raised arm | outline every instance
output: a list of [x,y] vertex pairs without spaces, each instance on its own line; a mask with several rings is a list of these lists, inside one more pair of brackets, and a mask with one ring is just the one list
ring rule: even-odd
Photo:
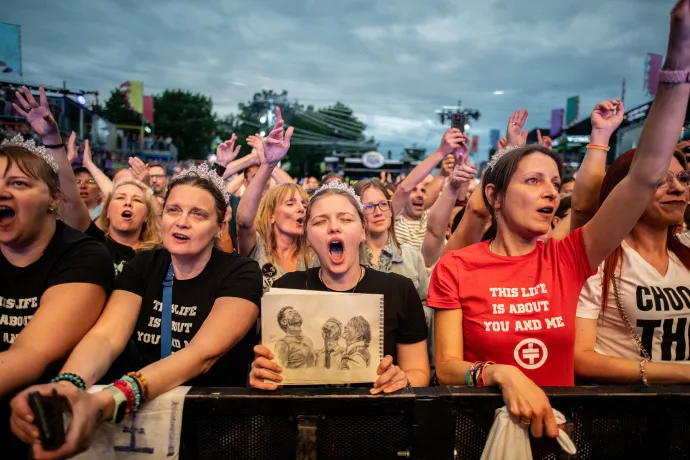
[[[113,181],[101,170],[95,165],[92,159],[92,153],[90,147],[89,140],[84,140],[84,149],[82,163],[92,176],[104,197],[108,195],[113,190]],[[72,137],[70,137],[70,146],[72,143]]]
[[[592,270],[596,269],[599,264],[615,249],[634,226],[652,198],[658,186],[664,182],[683,125],[690,92],[690,84],[686,83],[674,84],[660,83],[648,117],[644,125],[629,173],[613,190],[592,219],[583,228],[583,237]],[[690,0],[680,0],[672,10],[670,32],[667,56],[662,71],[680,71],[686,73],[685,82],[690,68]]]
[[591,114],[592,130],[589,147],[586,152],[585,156],[576,178],[572,198],[570,230],[573,231],[589,222],[596,212],[599,204],[599,193],[606,171],[607,148],[612,134],[620,125],[623,119],[624,107],[622,102],[614,100],[600,102],[596,105]]
[[247,140],[248,144],[255,149],[260,163],[259,169],[244,193],[238,206],[236,219],[239,253],[244,256],[248,256],[256,244],[256,234],[255,219],[265,186],[271,177],[273,171],[280,160],[285,157],[290,145],[290,139],[294,130],[291,126],[283,135],[283,121],[279,108],[276,108],[276,124],[264,143],[260,136],[249,136]]
[[440,169],[439,174],[436,175],[428,186],[424,204],[424,209],[428,209],[432,207],[439,197],[443,189],[448,177],[455,166],[455,158],[451,153],[443,159]]
[[473,244],[480,242],[483,235],[491,221],[491,215],[483,200],[481,186],[477,186],[471,195],[466,207],[465,212],[460,222],[443,249],[443,253],[448,251],[460,249]]
[[397,187],[392,199],[393,214],[396,216],[400,214],[408,200],[409,196],[417,185],[422,182],[439,163],[449,154],[459,147],[463,134],[457,128],[452,128],[445,132],[440,145],[438,149],[431,154],[412,170],[409,174]]
[[271,177],[275,181],[276,185],[280,185],[285,183],[289,183],[293,182],[293,178],[282,168],[276,167],[273,171]]
[[467,140],[466,136],[459,150],[463,154],[458,160],[458,165],[455,166],[441,195],[430,211],[427,220],[427,228],[422,247],[422,252],[426,266],[430,267],[437,262],[441,255],[445,241],[445,236],[448,225],[448,220],[457,199],[458,194],[466,194],[469,187],[469,182],[473,179],[477,172],[474,168],[467,164]]

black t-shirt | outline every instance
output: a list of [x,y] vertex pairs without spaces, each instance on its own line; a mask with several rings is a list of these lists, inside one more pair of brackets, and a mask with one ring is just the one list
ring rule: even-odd
[[[65,283],[87,283],[103,286],[108,295],[112,289],[114,271],[110,256],[104,247],[93,239],[57,220],[55,233],[42,256],[35,262],[25,267],[17,267],[10,264],[0,251],[0,351],[7,350],[38,309],[41,297],[48,288]],[[54,325],[59,329],[70,325]]]
[[[37,261],[25,267],[17,267],[10,264],[0,251],[0,353],[8,349],[39,307],[41,297],[48,288],[58,285],[69,283],[89,283],[104,287],[108,295],[112,289],[113,277],[113,265],[105,248],[100,244],[84,234],[68,226],[61,221],[57,221],[55,233],[44,253]],[[9,421],[10,416],[9,403],[13,394],[0,398],[0,444],[3,450],[2,458],[27,458],[28,446],[20,441],[10,432]],[[64,360],[51,364],[44,374],[36,383],[45,383],[59,372]],[[56,332],[70,325],[55,325]],[[0,365],[0,373],[4,372]]]
[[[259,306],[262,293],[262,280],[260,271],[257,263],[234,253],[227,253],[214,249],[207,265],[199,275],[189,280],[174,280],[172,288],[172,352],[187,346],[210,313],[216,299],[223,297],[235,297],[248,300]],[[142,252],[126,264],[117,280],[115,289],[129,291],[142,297],[142,306],[132,338],[142,356],[145,366],[161,359],[160,329],[163,283],[171,261],[170,253],[165,248]],[[242,339],[207,372],[186,383],[195,386],[245,386],[253,353],[252,349],[257,340],[255,328],[251,328],[247,335]]]
[[[421,300],[411,280],[403,276],[392,273],[385,273],[370,269],[365,269],[365,274],[357,286],[355,292],[365,294],[382,294],[384,298],[384,355],[391,355],[397,365],[397,344],[411,344],[420,342],[426,339],[428,335],[426,322]],[[298,289],[303,290],[326,291],[330,290],[320,281],[318,274],[319,267],[303,271],[288,273],[272,283],[274,288]]]
[[85,233],[97,241],[104,245],[109,252],[115,268],[115,275],[117,276],[122,270],[124,264],[132,259],[136,256],[136,251],[131,247],[118,243],[110,238],[92,221],[90,225],[86,230]]

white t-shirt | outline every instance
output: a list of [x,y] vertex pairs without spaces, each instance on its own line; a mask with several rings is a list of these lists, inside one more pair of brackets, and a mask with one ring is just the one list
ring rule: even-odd
[[[647,352],[651,355],[652,361],[672,361],[680,363],[689,363],[690,343],[688,335],[690,324],[690,272],[673,253],[669,253],[669,264],[667,272],[664,277],[624,241],[622,245],[623,250],[622,263],[622,279],[618,282],[621,305]],[[603,263],[596,274],[588,279],[581,292],[576,315],[581,318],[598,319],[595,352],[607,355],[638,360],[641,356],[640,350],[617,308],[611,284],[605,311],[601,311],[601,286],[603,267]]]

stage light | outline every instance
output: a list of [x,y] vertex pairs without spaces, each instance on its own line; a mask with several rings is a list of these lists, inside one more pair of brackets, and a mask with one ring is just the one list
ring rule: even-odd
[[259,123],[265,123],[267,119],[265,116],[262,116],[259,121],[261,122]]
[[87,101],[84,95],[80,94],[79,93],[76,97],[76,101],[81,105],[85,105]]
[[469,131],[471,128],[472,127],[468,124],[465,124],[464,127],[465,131]]
[[260,134],[263,138],[264,137],[266,133],[264,132],[266,131],[261,131]]

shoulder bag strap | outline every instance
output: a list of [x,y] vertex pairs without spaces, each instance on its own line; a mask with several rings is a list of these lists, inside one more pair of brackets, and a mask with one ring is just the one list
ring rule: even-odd
[[613,292],[617,308],[622,319],[626,325],[629,331],[637,345],[643,358],[648,362],[652,361],[650,356],[647,351],[644,347],[639,336],[636,332],[628,318],[622,305],[620,298],[617,280],[615,274],[612,278]]
[[172,290],[174,274],[172,263],[171,262],[165,279],[163,282],[162,307],[161,336],[161,360],[171,355],[171,332],[172,320],[171,316],[172,312]]

